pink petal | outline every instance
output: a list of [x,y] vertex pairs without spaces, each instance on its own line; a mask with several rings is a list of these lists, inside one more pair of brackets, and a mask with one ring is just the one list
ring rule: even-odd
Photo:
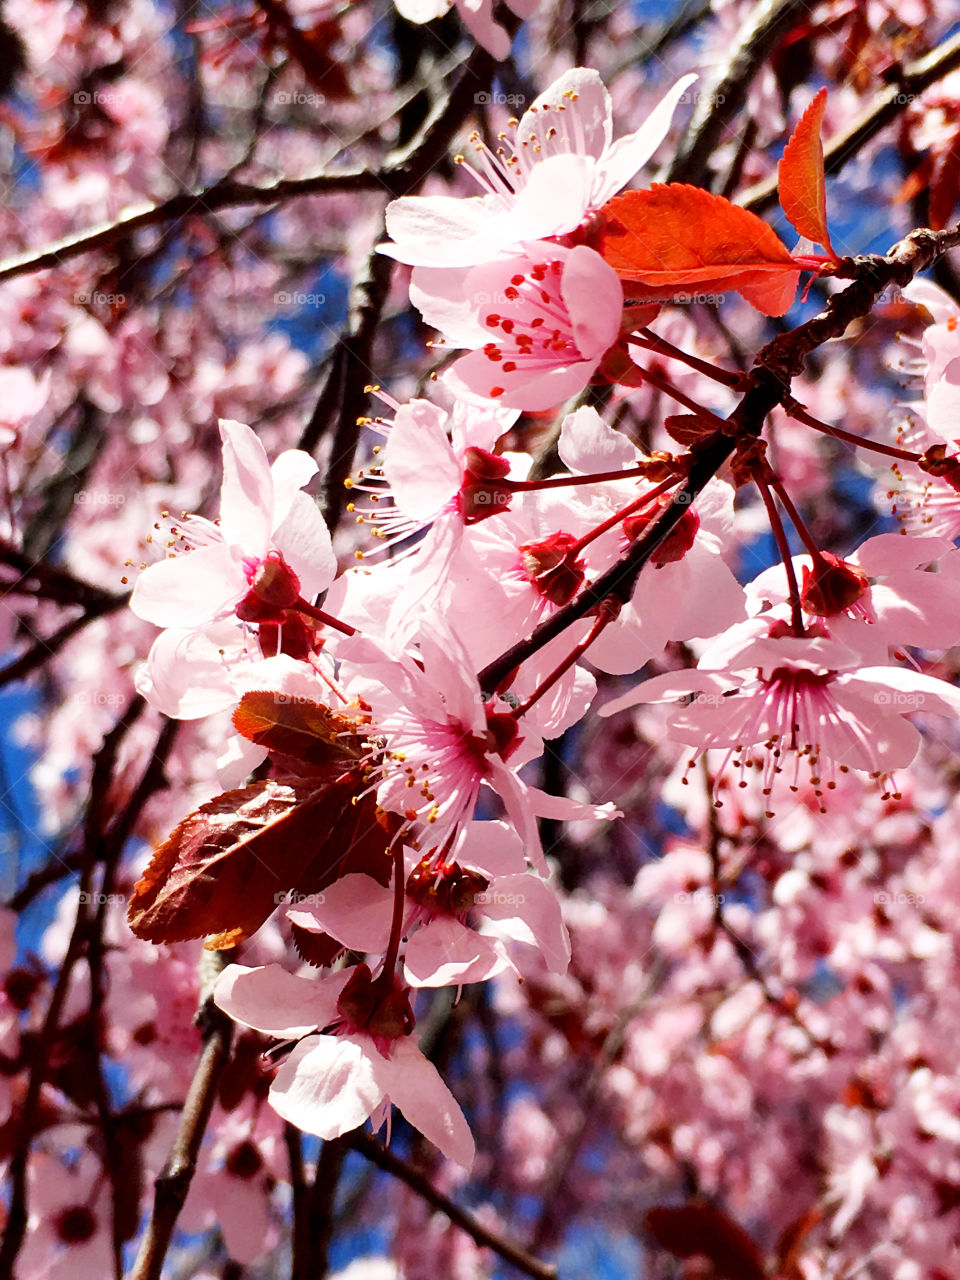
[[373,1069],[380,1087],[411,1124],[449,1158],[469,1171],[476,1155],[473,1138],[458,1104],[435,1068],[423,1055],[410,1038],[393,1042],[391,1057],[387,1059],[378,1054],[372,1054]]
[[232,676],[234,669],[224,661],[223,650],[239,652],[238,631],[233,624],[220,623],[201,630],[169,628],[162,632],[153,643],[144,666],[136,676],[136,689],[153,707],[173,718],[188,720],[203,717],[236,705],[238,697]]
[[383,469],[395,502],[402,511],[417,520],[429,521],[435,518],[459,491],[461,483],[461,466],[454,453],[445,431],[445,414],[440,408],[423,401],[413,401],[398,410],[383,452]]
[[222,1173],[214,1176],[214,1183],[210,1191],[210,1202],[215,1212],[216,1224],[223,1235],[224,1243],[231,1259],[242,1264],[251,1264],[272,1246],[271,1234],[274,1230],[271,1222],[269,1193],[260,1178],[242,1179]]
[[[578,361],[534,374],[521,367],[509,373],[492,363],[481,349],[459,358],[441,378],[454,392],[467,398],[495,399],[499,405],[534,412],[554,408],[582,390],[586,386],[596,367],[596,360]],[[495,386],[504,387],[504,394],[494,397],[491,393]]]
[[498,878],[484,896],[481,904],[484,917],[489,920],[506,922],[510,927],[501,932],[537,947],[553,972],[564,974],[568,968],[570,957],[570,943],[557,896],[547,883],[531,872]]
[[576,67],[565,72],[537,97],[521,118],[517,130],[517,151],[539,149],[541,155],[547,156],[573,152],[599,159],[610,142],[612,133],[610,97],[597,71],[591,68]]
[[386,213],[387,232],[395,243],[378,245],[379,251],[397,260],[414,266],[441,267],[472,266],[489,259],[495,253],[494,242],[490,234],[492,221],[503,214],[504,204],[496,197],[471,197],[427,196],[423,197],[403,197],[389,203]]
[[318,465],[312,456],[303,450],[291,449],[280,453],[270,467],[274,499],[273,519],[275,528],[284,520],[296,493],[304,487],[319,471]]
[[381,1058],[368,1037],[358,1038],[351,1036],[322,1036],[309,1036],[297,1045],[281,1067],[270,1090],[270,1103],[279,1115],[302,1130],[329,1140],[350,1132],[362,1124],[383,1100],[385,1089],[376,1076],[371,1057]]
[[352,970],[344,970],[328,978],[309,979],[297,977],[276,964],[253,969],[233,964],[227,967],[219,977],[214,988],[214,1002],[233,1019],[256,1030],[283,1038],[296,1038],[332,1022],[337,1014],[337,999]]
[[455,854],[457,860],[463,864],[483,871],[494,877],[523,871],[525,867],[522,842],[514,829],[506,823],[499,821],[474,821],[467,825],[465,835]]
[[369,876],[358,873],[351,873],[340,878],[317,896],[317,902],[310,905],[310,910],[290,910],[287,917],[306,928],[317,928],[328,933],[349,948],[361,952],[383,952],[389,940],[394,898],[393,890],[383,886]]
[[309,603],[334,580],[337,569],[337,561],[333,550],[329,532],[316,501],[309,494],[299,491],[293,495],[286,518],[275,531],[272,538],[274,547],[282,553],[286,561],[300,580],[302,597]]
[[633,465],[638,458],[638,450],[624,434],[605,423],[594,408],[583,406],[565,417],[562,424],[558,446],[559,455],[565,466],[573,473],[587,474],[611,471]]
[[129,606],[139,617],[161,627],[199,627],[232,611],[249,587],[239,559],[226,543],[218,543],[182,553],[152,565],[142,572],[135,585]]
[[599,208],[634,177],[655,153],[663,141],[670,127],[676,107],[686,91],[697,79],[696,74],[688,74],[680,79],[661,100],[636,131],[615,141],[605,153],[598,168],[597,179],[592,195],[591,203],[594,208]]
[[572,250],[563,267],[561,286],[563,300],[569,313],[577,346],[584,358],[597,360],[617,341],[623,310],[623,290],[617,275],[598,253],[581,244]]
[[249,554],[262,556],[269,548],[269,538],[273,523],[273,478],[264,448],[255,433],[247,425],[231,420],[220,420],[220,431],[223,447],[223,478],[221,490],[220,526],[226,542],[243,548]]
[[407,945],[404,960],[404,978],[413,987],[438,987],[483,981],[494,976],[509,966],[492,941],[450,917],[439,916],[413,934]]

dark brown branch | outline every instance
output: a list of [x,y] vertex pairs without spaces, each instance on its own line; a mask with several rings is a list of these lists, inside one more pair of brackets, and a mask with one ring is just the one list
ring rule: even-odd
[[[177,1219],[184,1204],[195,1172],[198,1154],[214,1104],[220,1076],[230,1056],[233,1024],[214,1004],[210,993],[216,973],[209,972],[201,993],[201,1008],[197,1018],[203,1030],[203,1044],[185,1102],[178,1132],[167,1160],[155,1182],[154,1206],[129,1280],[159,1280]],[[210,969],[222,967],[232,952],[204,952]]]
[[37,1125],[42,1092],[63,1007],[70,989],[74,968],[87,950],[92,919],[90,908],[97,852],[107,792],[121,741],[142,710],[140,702],[128,709],[106,737],[94,761],[89,798],[83,828],[84,840],[77,913],[65,956],[62,962],[35,1048],[25,1096],[20,1113],[15,1144],[8,1170],[10,1199],[5,1232],[0,1250],[0,1276],[11,1276],[25,1234],[28,1214],[26,1179],[30,1148]]
[[741,28],[732,55],[716,84],[700,95],[688,133],[667,172],[666,181],[691,183],[709,187],[709,159],[745,102],[750,85],[766,59],[797,19],[809,9],[804,0],[763,0],[752,11]]
[[19,657],[0,670],[0,687],[25,677],[41,666],[52,657],[71,639],[93,621],[125,607],[129,598],[127,594],[110,595],[106,594],[97,602],[91,602],[83,613],[65,623],[50,635],[38,639]]
[[498,1236],[436,1189],[423,1174],[361,1130],[351,1136],[351,1145],[377,1166],[403,1182],[431,1206],[441,1211],[448,1219],[467,1233],[479,1246],[489,1248],[522,1273],[536,1280],[556,1280],[557,1272],[554,1266],[540,1262],[520,1246]]
[[[898,117],[916,96],[960,66],[960,32],[924,57],[906,67],[896,82],[878,94],[874,100],[843,132],[832,137],[824,146],[825,171],[829,176],[839,173],[849,160],[853,159],[865,143]],[[770,177],[740,195],[736,202],[756,213],[760,213],[777,205],[778,176],[774,172]]]

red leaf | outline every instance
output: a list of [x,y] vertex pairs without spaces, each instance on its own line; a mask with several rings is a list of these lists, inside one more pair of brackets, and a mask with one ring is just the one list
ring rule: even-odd
[[704,1256],[714,1265],[714,1280],[766,1280],[763,1258],[753,1240],[733,1221],[723,1213],[703,1205],[690,1204],[677,1208],[654,1208],[645,1215],[645,1225],[660,1245],[675,1256],[681,1258]]
[[[790,306],[800,274],[788,249],[762,219],[722,197],[686,184],[656,184],[647,190],[627,192],[608,201],[600,246],[601,254],[622,279],[631,282],[625,291],[631,299],[640,302],[684,296],[689,300],[712,292],[739,291],[753,305],[769,314],[782,314]],[[696,290],[677,290],[682,285],[696,286]]]
[[234,727],[247,739],[262,747],[292,772],[335,777],[355,763],[362,753],[356,720],[337,713],[320,703],[271,691],[255,691],[244,694],[233,716]]
[[827,224],[824,161],[821,137],[821,129],[828,93],[823,87],[815,96],[804,112],[785,148],[778,170],[780,203],[785,214],[800,236],[822,245],[835,260],[838,256],[833,249]]
[[173,942],[215,934],[208,944],[216,950],[230,946],[255,932],[318,856],[318,831],[326,839],[339,823],[359,784],[355,778],[339,785],[319,784],[315,780],[289,779],[282,781],[269,780],[223,794],[188,816],[159,847],[134,891],[127,918],[135,935],[152,942]]

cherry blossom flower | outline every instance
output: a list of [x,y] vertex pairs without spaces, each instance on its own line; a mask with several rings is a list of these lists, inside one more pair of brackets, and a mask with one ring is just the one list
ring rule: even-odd
[[612,142],[612,103],[596,70],[575,67],[559,77],[515,123],[512,154],[507,154],[510,135],[501,135],[501,146],[494,155],[475,136],[471,139],[480,168],[468,168],[487,194],[479,197],[402,197],[387,206],[387,230],[394,243],[381,245],[381,251],[405,263],[429,267],[468,267],[515,255],[526,242],[561,236],[575,230],[592,210],[599,209],[647,163],[665,137],[678,101],[696,77],[691,74],[680,79],[656,106],[638,130]]
[[[834,608],[822,600],[812,600],[807,586],[800,597],[806,613],[816,615],[832,637],[863,655],[865,661],[884,663],[889,649],[905,645],[931,649],[942,649],[960,640],[960,586],[953,572],[926,572],[927,566],[938,560],[952,564],[957,558],[950,539],[882,534],[868,540],[842,561],[830,556],[828,569],[844,566],[849,576],[857,573],[863,582],[850,604],[838,599]],[[749,612],[756,615],[765,603],[780,604],[790,597],[782,564],[765,571],[745,587]],[[813,569],[810,555],[792,557],[798,580],[809,585]]]
[[[404,979],[412,986],[443,986],[486,980],[513,966],[506,945],[512,939],[538,948],[553,972],[565,972],[569,959],[569,943],[555,895],[543,879],[525,869],[523,847],[515,831],[502,822],[471,822],[465,827],[459,843],[450,851],[432,850],[423,856],[406,849],[406,909],[402,933],[409,937],[404,956]],[[301,928],[328,933],[350,949],[371,953],[386,952],[391,926],[394,891],[361,874],[346,875],[323,892],[322,901],[306,909],[292,908],[287,916]]]
[[[411,292],[426,319],[457,345],[478,347],[458,360],[444,376],[445,381],[459,396],[489,398],[506,407],[534,411],[551,408],[584,388],[618,337],[623,310],[623,291],[617,276],[596,252],[582,245],[573,249],[546,245],[530,247],[525,255],[473,269],[464,281],[446,289],[442,280],[431,297]],[[465,327],[462,313],[465,296],[473,324]]]
[[29,1233],[18,1264],[18,1273],[27,1276],[41,1275],[47,1280],[100,1280],[113,1272],[112,1248],[110,1236],[110,1185],[105,1171],[90,1152],[85,1151],[71,1168],[47,1153],[34,1155],[29,1164],[30,1210]]
[[[638,579],[632,597],[590,646],[586,657],[599,670],[620,674],[635,671],[661,652],[666,642],[712,636],[744,617],[743,591],[721,555],[733,530],[733,489],[724,481],[714,478],[706,487]],[[564,419],[558,444],[559,455],[572,473],[590,474],[634,467],[648,458],[623,435],[604,423],[593,408],[583,407]],[[614,562],[671,500],[666,494],[627,516],[597,549]],[[633,479],[597,485],[598,524],[642,497],[649,481]]]
[[466,649],[438,615],[425,615],[416,636],[417,654],[411,650],[395,657],[367,638],[349,637],[340,644],[341,674],[370,708],[372,739],[383,744],[377,750],[381,779],[377,791],[378,801],[386,810],[403,815],[433,847],[444,848],[472,818],[482,787],[487,786],[499,796],[531,859],[546,869],[535,816],[613,818],[620,813],[613,805],[590,806],[562,797],[550,796],[525,782],[508,762],[516,759],[526,731],[513,714],[512,704],[497,697],[484,701]]
[[253,622],[289,607],[304,595],[309,602],[332,581],[336,567],[328,532],[315,502],[300,490],[317,471],[317,463],[303,451],[287,450],[270,465],[261,443],[249,426],[226,420],[219,425],[223,447],[223,473],[219,523],[197,516],[186,517],[177,527],[177,539],[189,553],[175,555],[146,569],[137,581],[130,604],[136,615],[161,627],[195,628],[234,614]]
[[231,964],[218,978],[214,993],[215,1002],[236,1021],[270,1035],[298,1042],[280,1068],[268,1094],[270,1103],[282,1117],[306,1131],[329,1140],[350,1132],[370,1118],[377,1129],[388,1116],[391,1103],[448,1157],[469,1170],[474,1158],[474,1143],[460,1108],[435,1069],[410,1037],[413,1021],[405,993],[396,988],[386,998],[375,993],[366,966],[350,968],[321,979],[297,978],[274,963],[258,970]]
[[960,711],[960,690],[929,675],[890,666],[860,667],[858,656],[837,642],[814,634],[793,637],[782,623],[773,628],[746,623],[706,650],[695,671],[673,672],[652,678],[599,710],[605,717],[641,702],[666,701],[696,693],[694,700],[670,715],[667,728],[671,737],[696,748],[691,762],[708,749],[725,748],[724,768],[731,761],[745,787],[744,773],[752,767],[762,774],[764,796],[782,779],[796,789],[803,761],[816,792],[835,785],[834,771],[862,770],[884,785],[885,794],[895,794],[889,775],[911,763],[920,745],[920,734],[903,716],[922,710],[950,716]]

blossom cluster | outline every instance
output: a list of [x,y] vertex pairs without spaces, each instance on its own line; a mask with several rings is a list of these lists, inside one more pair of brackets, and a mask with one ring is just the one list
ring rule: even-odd
[[[523,771],[587,713],[598,691],[595,673],[634,674],[677,642],[697,642],[696,669],[648,678],[600,709],[606,717],[639,703],[685,701],[665,719],[666,737],[701,753],[723,753],[714,775],[754,792],[768,817],[805,783],[820,806],[850,770],[872,779],[886,800],[900,798],[898,778],[920,749],[913,714],[958,715],[960,692],[949,682],[902,664],[903,647],[944,648],[960,642],[960,555],[947,538],[879,534],[844,559],[817,544],[763,456],[700,486],[690,501],[683,487],[694,453],[645,452],[587,404],[561,417],[556,447],[561,468],[546,479],[531,478],[531,457],[507,446],[519,414],[558,409],[595,379],[642,384],[651,377],[627,341],[635,330],[656,345],[657,302],[626,306],[621,279],[590,240],[611,198],[659,146],[690,76],[679,81],[637,132],[613,142],[609,98],[596,73],[580,68],[564,75],[525,112],[495,155],[477,140],[473,171],[487,195],[401,198],[388,208],[386,253],[412,266],[411,299],[447,343],[468,351],[444,371],[431,397],[400,403],[376,388],[387,412],[360,424],[383,440],[352,481],[349,509],[370,541],[339,577],[327,527],[305,488],[317,470],[309,454],[289,449],[270,463],[254,431],[222,420],[223,481],[217,522],[187,515],[172,525],[168,557],[142,571],[130,601],[136,615],[163,628],[138,679],[139,692],[168,715],[190,718],[236,707],[220,780],[233,788],[268,758],[272,767],[255,811],[246,791],[236,830],[215,827],[220,844],[292,819],[277,794],[314,784],[349,788],[351,806],[374,797],[314,895],[299,886],[288,916],[310,956],[367,955],[325,977],[293,976],[278,967],[225,970],[214,997],[237,1021],[288,1044],[269,1099],[282,1117],[326,1139],[385,1118],[391,1101],[449,1157],[469,1167],[474,1146],[457,1104],[412,1039],[416,989],[478,982],[517,967],[508,940],[532,944],[555,973],[565,972],[570,951],[535,819],[616,819],[618,809],[544,794]],[[782,541],[777,493],[806,547],[742,586],[723,556],[734,522],[736,487],[756,483]],[[610,592],[501,673],[498,665],[541,624],[584,596],[676,512],[625,599]],[[183,823],[138,885],[131,912],[135,930],[158,941],[186,935],[158,880],[163,865],[196,839]],[[956,374],[949,319],[924,334],[928,428],[942,431]],[[230,921],[226,896],[216,946],[247,937],[251,924]],[[372,836],[381,863],[353,871],[353,855]],[[726,283],[761,305],[754,278],[739,271]],[[476,820],[494,802],[504,818]]]
[[[189,1274],[335,1270],[392,1223],[394,1258],[350,1264],[344,1280],[493,1275],[498,1243],[521,1237],[572,1280],[608,1265],[653,1272],[660,1250],[722,1273],[733,1248],[744,1275],[818,1280],[868,1269],[885,1280],[940,1280],[960,1269],[956,1085],[960,612],[960,304],[921,273],[939,259],[947,289],[956,146],[956,73],[928,88],[930,41],[950,37],[949,12],[826,4],[790,31],[744,89],[743,109],[715,88],[733,47],[751,39],[752,6],[725,0],[699,21],[696,50],[671,26],[659,38],[627,8],[568,24],[563,5],[457,3],[459,21],[501,66],[475,52],[457,80],[449,0],[400,0],[386,51],[382,6],[285,0],[178,15],[170,32],[152,0],[82,6],[6,4],[0,34],[42,79],[35,101],[24,75],[0,119],[22,182],[0,213],[8,245],[36,264],[0,266],[0,615],[17,722],[3,753],[12,909],[0,911],[0,1168],[10,1181],[0,1264],[23,1278],[121,1275],[140,1236],[138,1276],[159,1272],[155,1226],[183,1190],[170,1273]],[[856,142],[862,198],[899,242],[886,258],[842,212],[846,128],[879,86],[885,104]],[[727,131],[703,162],[687,149],[710,104]],[[902,189],[878,126],[898,109]],[[346,1207],[331,1256],[314,1228]],[[37,818],[26,817],[16,774],[29,771]],[[393,1168],[370,1195],[364,1155]],[[455,1202],[469,1235],[429,1207]],[[800,243],[766,212],[775,193]]]

